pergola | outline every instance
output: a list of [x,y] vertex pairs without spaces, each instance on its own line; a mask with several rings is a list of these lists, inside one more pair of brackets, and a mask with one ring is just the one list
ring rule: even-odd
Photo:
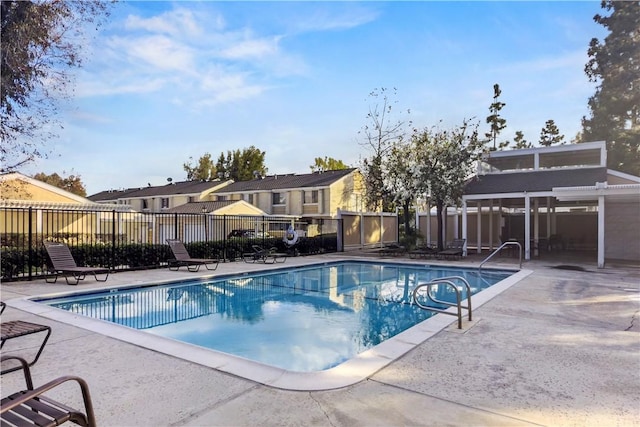
[[[630,202],[640,210],[640,178],[606,168],[606,147],[604,141],[519,150],[497,151],[488,154],[478,168],[478,174],[468,182],[462,200],[462,237],[467,238],[468,229],[467,208],[474,205],[477,209],[477,253],[482,251],[482,225],[483,207],[489,216],[489,250],[499,246],[493,242],[494,215],[500,215],[504,212],[518,212],[524,214],[524,229],[518,231],[526,260],[531,259],[532,251],[538,250],[538,243],[557,233],[555,219],[559,211],[597,212],[597,259],[599,269],[605,266],[605,235],[607,228],[605,208],[609,202],[618,201]],[[543,217],[547,230],[540,230]],[[629,224],[630,232],[634,232],[633,224]]]

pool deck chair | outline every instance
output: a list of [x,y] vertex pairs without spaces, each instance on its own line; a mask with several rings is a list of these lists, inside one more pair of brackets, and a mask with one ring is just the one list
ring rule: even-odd
[[462,258],[463,254],[464,246],[467,239],[454,239],[444,250],[437,253],[437,257],[442,259],[443,258],[449,259]]
[[[105,282],[108,278],[110,269],[101,267],[85,267],[77,265],[71,253],[69,248],[66,244],[57,242],[45,241],[44,246],[51,262],[49,269],[54,275],[54,280],[50,282],[49,278],[45,277],[46,283],[55,283],[59,275],[63,275],[69,285],[77,285],[79,281],[84,280],[87,274],[92,274],[97,282]],[[103,279],[98,279],[98,274],[105,274]],[[70,282],[69,277],[73,277],[74,283]]]
[[[176,272],[182,266],[186,266],[189,272],[197,272],[201,265],[205,265],[206,269],[212,271],[217,269],[220,260],[216,258],[209,259],[199,258],[191,258],[182,242],[177,239],[166,239],[167,242],[173,253],[175,259],[169,261],[169,269]],[[214,265],[211,269],[210,265]]]
[[[26,384],[26,390],[19,391],[7,397],[2,398],[1,403],[0,418],[2,426],[57,426],[69,421],[84,427],[95,427],[96,423],[94,411],[87,383],[81,378],[74,376],[66,376],[60,377],[34,389],[29,366],[25,360],[16,356],[2,356],[1,362],[11,359],[17,359],[20,363],[23,371]],[[70,381],[76,382],[80,387],[84,405],[84,411],[77,410],[46,397],[42,394]]]
[[284,253],[275,252],[275,248],[265,249],[258,245],[252,245],[253,252],[244,253],[242,257],[245,262],[250,263],[260,262],[265,263],[284,263],[288,255]]

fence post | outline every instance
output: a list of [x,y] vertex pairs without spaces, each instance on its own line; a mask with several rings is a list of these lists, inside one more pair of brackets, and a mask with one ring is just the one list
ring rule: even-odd
[[174,239],[178,239],[178,212],[174,213]]
[[30,282],[32,279],[33,257],[32,238],[32,214],[33,212],[32,207],[29,207],[28,222],[28,244],[29,248],[28,255],[28,276]]
[[223,216],[223,262],[227,261],[226,260],[227,242],[227,216],[225,213]]
[[111,249],[111,256],[109,262],[109,267],[112,269],[116,268],[115,267],[115,256],[116,236],[116,209],[112,210],[112,227],[111,232],[112,236]]

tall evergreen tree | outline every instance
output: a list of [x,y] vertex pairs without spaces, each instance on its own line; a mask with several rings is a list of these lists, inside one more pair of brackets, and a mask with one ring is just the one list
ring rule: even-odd
[[555,120],[550,119],[545,122],[545,127],[541,131],[539,143],[542,146],[549,146],[563,142],[564,138],[564,135],[561,135],[557,126],[554,121]]
[[595,22],[604,26],[610,32],[602,42],[596,38],[591,40],[588,52],[590,58],[585,67],[585,72],[591,81],[597,84],[596,92],[589,100],[590,117],[583,117],[583,142],[602,140],[607,142],[608,153],[607,160],[610,168],[640,176],[640,1],[616,1],[606,0],[601,5],[610,15],[595,14],[594,18]]
[[501,90],[498,84],[494,84],[493,88],[494,90],[493,103],[489,106],[490,114],[486,119],[486,123],[490,125],[490,132],[484,134],[489,142],[493,142],[492,150],[501,149],[505,148],[509,145],[508,141],[501,143],[497,148],[496,145],[497,138],[501,131],[506,128],[506,120],[500,116],[500,112],[506,104],[498,100],[501,94]]
[[523,131],[518,130],[520,131],[516,131],[516,135],[515,135],[514,140],[515,146],[514,144],[513,149],[519,149],[532,148],[533,146],[531,143],[525,140]]

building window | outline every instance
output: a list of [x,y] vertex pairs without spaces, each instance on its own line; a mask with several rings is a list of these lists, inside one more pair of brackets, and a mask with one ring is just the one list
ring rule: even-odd
[[286,194],[284,193],[272,193],[272,204],[275,205],[285,205],[286,203]]
[[146,199],[142,199],[142,209],[149,209],[148,202],[148,200]]
[[169,208],[169,198],[161,198],[161,208],[163,208],[164,209]]
[[217,197],[216,195],[216,200],[219,201],[225,201],[227,200],[227,196],[225,195],[218,195]]
[[188,196],[188,203],[191,203],[195,201],[194,198],[194,196]]
[[304,194],[304,203],[307,204],[317,204],[318,202],[318,190],[314,190],[310,191],[305,191]]
[[254,194],[245,194],[244,197],[245,197],[245,201],[249,203],[249,204],[253,204],[254,202]]

